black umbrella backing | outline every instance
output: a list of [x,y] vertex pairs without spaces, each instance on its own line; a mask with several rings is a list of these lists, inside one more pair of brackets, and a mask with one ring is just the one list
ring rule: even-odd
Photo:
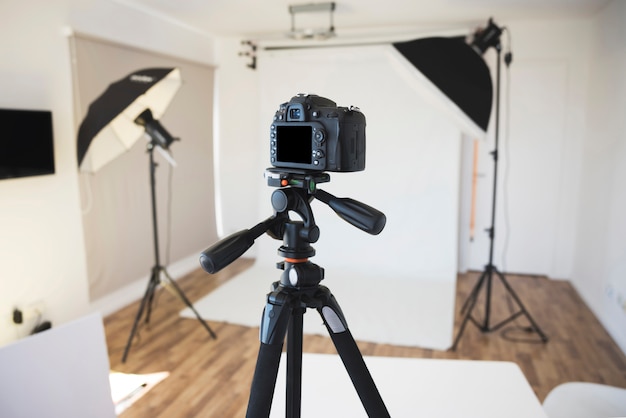
[[464,37],[430,37],[404,42],[393,43],[394,47],[416,68],[427,78],[473,121],[486,132],[488,125],[492,107],[493,89],[492,82],[489,70],[483,58],[466,42]]
[[79,128],[77,142],[77,151],[78,165],[81,171],[95,172],[103,166],[131,148],[135,143],[145,132],[145,128],[135,123],[135,119],[146,109],[150,109],[155,118],[160,118],[166,109],[182,83],[179,68],[149,68],[136,71],[113,83],[96,99],[89,106],[87,114]]

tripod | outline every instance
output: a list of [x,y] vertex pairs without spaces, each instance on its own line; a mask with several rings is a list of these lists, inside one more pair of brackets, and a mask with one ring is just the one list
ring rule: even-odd
[[155,260],[155,264],[152,268],[150,278],[135,319],[122,358],[122,362],[125,363],[134,337],[139,323],[145,310],[145,324],[149,324],[155,292],[158,286],[162,284],[161,275],[165,277],[165,285],[192,310],[200,322],[209,333],[213,339],[217,338],[215,334],[196,310],[180,288],[167,272],[160,262],[158,231],[157,226],[156,199],[156,188],[155,173],[157,165],[154,160],[154,148],[159,145],[152,140],[148,144],[151,193],[152,217]]
[[[536,332],[544,343],[548,341],[547,337],[541,330],[527,311],[518,295],[517,295],[504,276],[493,263],[495,228],[496,199],[498,157],[499,129],[499,110],[501,54],[501,46],[499,40],[495,46],[497,53],[497,74],[495,136],[495,148],[492,154],[494,161],[494,172],[493,181],[491,226],[487,230],[490,240],[489,260],[477,283],[464,303],[460,313],[465,313],[451,350],[455,351],[469,319],[483,332],[494,332],[523,314],[530,322],[532,331]],[[491,299],[492,283],[494,276],[500,280],[519,308],[519,310],[497,324],[490,326]],[[471,315],[483,286],[485,286],[485,311],[482,324]]]
[[[319,229],[315,224],[310,202],[315,198],[327,204],[343,219],[363,230],[374,235],[382,231],[386,222],[385,215],[373,208],[351,199],[335,197],[315,187],[316,182],[329,181],[326,174],[287,173],[278,175],[287,184],[298,185],[279,189],[273,192],[271,200],[276,214],[249,230],[243,230],[224,239],[202,253],[201,264],[207,272],[213,273],[224,267],[244,253],[254,242],[256,238],[266,232],[275,239],[284,239],[277,253],[286,259],[277,265],[283,272],[279,281],[274,282],[264,310],[260,330],[260,347],[252,383],[246,418],[269,418],[285,336],[287,340],[286,418],[299,418],[301,411],[301,382],[303,331],[303,316],[307,308],[315,308],[322,318],[325,325],[369,417],[384,418],[390,416],[356,343],[349,330],[341,308],[328,288],[319,284],[324,277],[324,269],[308,260],[316,251],[309,245],[319,239]],[[304,221],[291,221],[288,211],[296,212]]]

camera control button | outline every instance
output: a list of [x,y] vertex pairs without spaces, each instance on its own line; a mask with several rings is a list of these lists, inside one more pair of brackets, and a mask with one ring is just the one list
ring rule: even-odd
[[323,151],[321,150],[318,150],[314,151],[314,156],[317,158],[323,158],[325,155]]
[[325,139],[325,133],[324,131],[320,129],[321,130],[316,130],[314,134],[314,140],[318,143],[323,143]]

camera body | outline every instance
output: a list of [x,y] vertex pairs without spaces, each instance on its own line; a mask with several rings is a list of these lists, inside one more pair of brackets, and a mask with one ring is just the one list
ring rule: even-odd
[[270,161],[273,166],[278,168],[320,171],[345,172],[361,171],[365,169],[365,116],[356,108],[338,107],[334,101],[315,95],[299,94],[286,103],[281,104],[275,115],[270,130]]

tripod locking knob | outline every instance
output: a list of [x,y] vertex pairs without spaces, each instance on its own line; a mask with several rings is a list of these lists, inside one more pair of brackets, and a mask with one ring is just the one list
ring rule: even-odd
[[293,288],[314,287],[318,285],[324,279],[324,269],[321,267],[309,261],[293,263],[285,260],[284,267],[284,271],[281,276],[281,284],[284,286]]

